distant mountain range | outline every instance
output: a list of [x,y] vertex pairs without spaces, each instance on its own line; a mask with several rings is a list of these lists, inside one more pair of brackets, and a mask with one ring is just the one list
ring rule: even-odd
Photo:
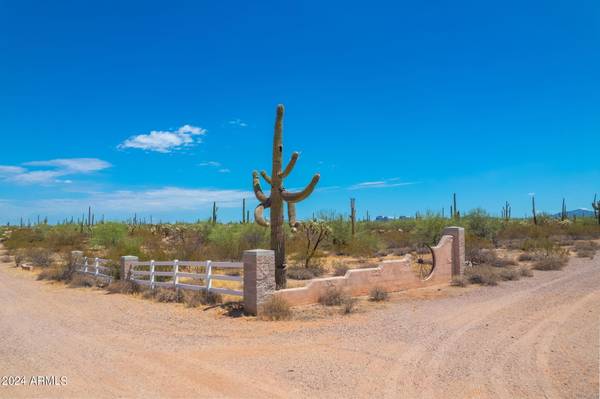
[[[595,216],[593,211],[585,209],[577,209],[575,210],[567,211],[567,216],[570,218],[575,217],[573,216],[580,217],[593,217]],[[552,216],[556,217],[561,217],[561,213],[557,213]]]

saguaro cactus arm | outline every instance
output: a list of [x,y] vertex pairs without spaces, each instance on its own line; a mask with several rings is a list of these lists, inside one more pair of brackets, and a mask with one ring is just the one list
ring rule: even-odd
[[288,206],[288,214],[289,224],[293,231],[295,232],[298,227],[299,227],[300,223],[298,221],[297,223],[296,214],[296,208],[295,203],[291,202],[287,204]]
[[264,179],[269,185],[272,185],[272,181],[270,176],[269,176],[265,170],[264,170],[260,172],[261,175]]
[[308,185],[302,191],[298,192],[289,192],[282,189],[281,196],[282,198],[289,203],[299,202],[305,199],[312,193],[320,178],[320,174],[316,174]]
[[254,213],[255,219],[257,224],[264,227],[268,227],[270,226],[269,222],[266,221],[264,217],[264,209],[268,207],[261,203],[255,209]]
[[284,179],[289,176],[290,173],[292,172],[295,165],[297,161],[299,156],[299,152],[294,152],[292,155],[290,162],[289,162],[284,171],[279,173],[279,178],[280,176],[283,180]]
[[258,172],[254,171],[253,174],[253,187],[255,194],[256,198],[262,203],[266,202],[269,198],[263,193],[260,183]]

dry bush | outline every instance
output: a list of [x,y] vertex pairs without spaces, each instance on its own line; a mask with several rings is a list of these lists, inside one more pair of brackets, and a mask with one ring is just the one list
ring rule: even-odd
[[89,276],[78,273],[75,273],[72,277],[69,283],[70,287],[93,287],[97,284],[96,283],[95,279]]
[[9,255],[3,255],[0,259],[1,262],[5,263],[9,263],[13,260],[12,259]]
[[67,282],[71,280],[76,270],[76,266],[68,262],[62,262],[49,267],[42,270],[42,272],[38,275],[37,280],[46,280],[63,281]]
[[383,288],[379,287],[373,287],[370,291],[370,293],[369,297],[371,301],[379,302],[386,301],[389,299],[389,295]]
[[179,290],[167,288],[157,288],[154,294],[154,298],[157,302],[168,303],[177,303],[182,302],[183,296]]
[[533,265],[533,269],[538,270],[545,271],[556,270],[560,270],[567,264],[568,258],[563,254],[552,252],[539,256]]
[[357,299],[347,296],[343,298],[342,303],[342,313],[345,314],[349,314],[355,311],[357,303]]
[[52,263],[52,252],[46,249],[42,248],[31,248],[26,251],[25,255],[35,266],[42,267],[49,267]]
[[330,287],[319,299],[319,303],[325,306],[337,306],[342,305],[344,300],[346,296],[340,288]]
[[341,262],[336,262],[334,266],[334,276],[345,276],[346,272],[349,270],[349,267],[345,264]]
[[533,253],[527,252],[523,252],[525,253],[520,254],[518,258],[519,261],[531,261],[535,260],[535,256]]
[[193,308],[197,307],[201,305],[207,305],[212,306],[223,302],[222,295],[211,292],[207,292],[203,290],[201,291],[183,291],[183,301],[187,307]]
[[286,273],[288,278],[298,280],[309,280],[315,278],[315,275],[312,269],[308,268],[300,267],[291,267],[287,269]]
[[504,269],[500,271],[499,275],[502,280],[507,281],[515,281],[520,279],[521,275],[520,271],[516,269]]
[[273,296],[261,305],[261,310],[259,313],[262,320],[274,321],[285,320],[291,318],[292,314],[291,308],[288,302],[281,298],[276,296]]
[[581,258],[586,257],[593,259],[597,250],[600,246],[596,243],[592,241],[587,241],[583,242],[575,242],[575,249],[577,256]]
[[530,268],[524,267],[523,266],[518,269],[521,276],[524,277],[532,277],[533,275],[533,273]]
[[460,287],[464,287],[468,285],[468,281],[465,277],[461,275],[462,276],[454,276],[451,281],[451,285],[454,286]]
[[106,289],[111,293],[132,294],[140,292],[140,286],[134,282],[130,280],[114,280],[108,285]]
[[499,278],[493,267],[485,265],[480,265],[467,268],[465,271],[465,278],[471,283],[475,284],[479,284],[489,286],[496,286]]

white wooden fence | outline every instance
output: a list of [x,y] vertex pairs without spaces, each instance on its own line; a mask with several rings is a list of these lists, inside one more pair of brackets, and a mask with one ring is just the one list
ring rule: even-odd
[[106,266],[109,261],[105,259],[97,258],[93,258],[83,257],[80,264],[76,265],[76,269],[77,271],[85,274],[92,275],[99,278],[104,278],[112,282],[112,275],[110,267]]
[[[142,285],[150,286],[153,289],[157,287],[163,287],[199,291],[203,290],[213,293],[243,297],[243,291],[220,287],[213,287],[213,281],[233,281],[242,284],[243,278],[238,275],[215,274],[215,270],[223,269],[230,270],[243,270],[244,266],[242,262],[181,261],[177,260],[171,261],[155,261],[151,260],[146,262],[135,261],[131,263],[131,271],[130,280]],[[157,281],[160,280],[165,280],[166,277],[168,281]],[[193,282],[199,282],[199,284],[193,284]]]

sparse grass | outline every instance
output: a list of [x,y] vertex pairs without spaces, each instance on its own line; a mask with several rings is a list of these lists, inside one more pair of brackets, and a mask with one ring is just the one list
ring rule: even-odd
[[520,280],[521,276],[521,274],[519,270],[512,268],[507,268],[502,270],[501,270],[499,274],[500,278],[504,281],[513,281]]
[[319,303],[325,306],[338,306],[342,305],[344,300],[346,296],[340,288],[330,287],[319,299]]
[[336,263],[334,266],[334,276],[345,276],[346,272],[350,269],[349,268],[346,264],[340,262],[336,262]]
[[521,261],[531,261],[535,260],[535,255],[532,253],[528,252],[524,252],[518,256],[518,260]]
[[522,266],[518,269],[520,274],[523,277],[532,277],[533,275],[533,274],[532,270],[527,267]]
[[370,293],[369,297],[371,301],[379,302],[386,301],[389,299],[389,295],[383,288],[379,287],[373,287],[370,292]]
[[44,267],[49,267],[52,263],[52,252],[46,249],[42,248],[32,248],[27,251],[26,256],[35,266],[41,267],[46,268]]
[[132,294],[140,292],[140,286],[134,282],[129,280],[115,280],[105,288],[111,293]]
[[596,243],[592,241],[576,242],[574,248],[578,257],[582,258],[587,257],[593,259],[596,253],[600,246]]
[[197,307],[201,305],[215,305],[223,302],[222,296],[211,292],[207,293],[203,290],[201,291],[183,291],[183,301],[186,307],[193,308]]
[[302,267],[291,267],[287,269],[287,277],[291,279],[300,280],[309,280],[315,278],[315,275],[311,269]]
[[486,265],[481,265],[479,266],[474,266],[466,269],[464,274],[466,279],[471,283],[489,286],[496,286],[499,279],[497,272],[490,266]]
[[96,286],[96,282],[94,278],[79,273],[75,273],[72,277],[69,283],[69,286],[74,287],[92,287]]
[[168,303],[179,303],[183,301],[183,296],[180,291],[174,289],[164,288],[157,288],[154,294],[154,298],[157,302]]
[[342,314],[348,314],[352,313],[356,310],[357,300],[356,298],[352,298],[352,297],[347,296],[343,298],[342,303]]
[[260,318],[263,320],[273,321],[286,320],[291,318],[292,314],[291,308],[288,302],[281,298],[277,296],[273,296],[268,300],[262,304],[260,313]]
[[55,264],[47,268],[43,269],[36,279],[40,280],[49,280],[69,282],[72,278],[75,272],[75,266],[68,262],[64,262]]
[[537,258],[533,265],[533,269],[542,271],[561,270],[567,263],[568,257],[563,254],[555,253],[548,253]]

